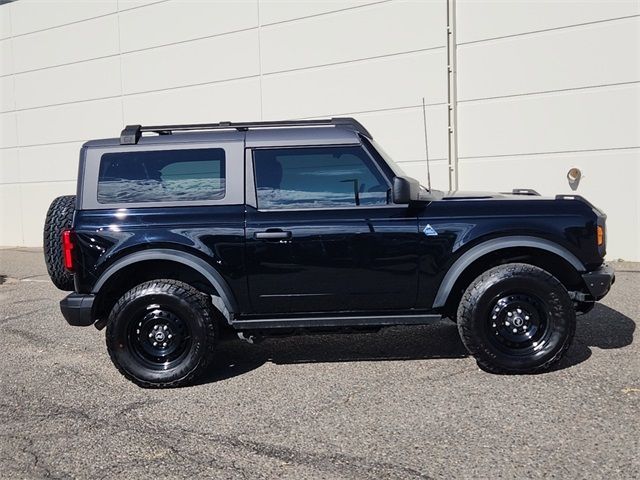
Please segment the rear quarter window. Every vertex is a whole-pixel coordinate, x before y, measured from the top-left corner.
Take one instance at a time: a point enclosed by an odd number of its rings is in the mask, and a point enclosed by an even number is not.
[[[225,197],[225,151],[219,147],[212,149],[187,149],[164,151],[148,151],[109,153],[102,155],[100,162],[97,189],[97,201],[103,204],[194,201],[217,200]]]

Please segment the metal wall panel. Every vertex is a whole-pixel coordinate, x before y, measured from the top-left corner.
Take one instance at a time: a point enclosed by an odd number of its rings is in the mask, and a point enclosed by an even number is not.
[[[640,3],[630,1],[598,2],[506,2],[457,0],[457,52],[459,182],[461,188],[508,190],[514,187],[535,189],[545,194],[578,193],[609,213],[609,256],[640,260],[640,197],[637,187],[640,177]],[[584,178],[573,192],[565,176],[571,167],[581,168]]]
[[[118,57],[109,57],[57,67],[42,69],[15,75],[15,96],[16,106],[18,110],[90,100],[100,98],[120,96],[121,90],[120,63]],[[81,81],[74,81],[74,79],[81,79]]]
[[[459,44],[509,36],[518,36],[524,33],[563,28],[569,26],[598,22],[640,14],[640,3],[635,0],[555,0],[551,1],[531,0],[456,0],[457,24],[457,40]]]
[[[40,69],[112,55],[118,55],[118,18],[114,14],[94,19],[36,32],[31,34],[13,37],[14,73]]]
[[[120,15],[120,31],[121,51],[127,52],[169,45],[181,42],[187,42],[197,39],[206,38],[258,27],[258,3],[254,2],[226,0],[204,1],[174,1],[157,3],[151,7],[137,8],[123,11]],[[214,57],[210,53],[199,58],[208,59],[214,64]],[[231,49],[228,54],[233,54]]]
[[[448,189],[448,153],[447,0],[235,1],[195,2],[187,0],[104,0],[75,2],[22,0],[0,6],[0,206],[0,245],[40,245],[43,216],[53,196],[73,192],[79,143],[92,138],[116,136],[125,123],[167,123],[298,118],[351,115],[363,122],[409,174],[426,181],[421,99],[426,96],[432,183],[438,188]],[[565,1],[561,2],[457,0],[451,54],[457,61],[455,74],[458,100],[454,130],[458,136],[460,188],[481,189],[536,188],[545,193],[569,192],[565,171],[573,165],[583,169],[585,176],[577,191],[609,212],[610,256],[640,260],[640,193],[640,125],[638,115],[640,72],[640,4],[636,1]]]

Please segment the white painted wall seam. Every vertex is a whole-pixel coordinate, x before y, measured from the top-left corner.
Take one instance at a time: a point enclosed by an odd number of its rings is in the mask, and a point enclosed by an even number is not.
[[[529,152],[516,153],[496,154],[481,156],[461,156],[458,158],[467,160],[474,159],[489,159],[505,157],[531,156],[542,155],[548,155],[569,154],[578,153],[601,152],[613,152],[623,150],[631,150],[640,149],[640,145],[635,146],[592,149],[565,150],[559,151]]]
[[[261,26],[266,27],[288,23],[306,19],[336,14],[347,11],[360,9],[376,5],[393,2],[397,0],[378,0],[380,1],[375,1],[340,9],[332,10],[315,14],[297,17],[289,19],[278,21],[261,24]],[[263,0],[257,0],[260,1],[265,1]]]
[[[557,89],[542,91],[536,91],[513,94],[466,99],[462,100],[458,100],[458,103],[470,103],[494,100],[499,99],[505,99],[531,96],[552,94],[566,92],[572,92],[584,90],[603,88],[622,86],[640,84],[640,80],[610,83],[594,85],[581,86],[569,88]]]
[[[480,43],[512,38],[516,37],[532,35],[560,30],[584,27],[599,24],[620,21],[640,17],[640,14],[636,15],[630,15],[587,22],[567,25],[544,29],[528,31],[515,34],[486,38],[458,43],[458,45],[470,45]]]

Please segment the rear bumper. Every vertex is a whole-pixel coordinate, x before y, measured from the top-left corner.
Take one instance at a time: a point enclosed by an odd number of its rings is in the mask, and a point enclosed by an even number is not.
[[[599,300],[605,296],[609,291],[611,287],[615,282],[615,272],[613,267],[607,264],[603,264],[601,267],[594,271],[588,272],[582,275],[586,288],[589,293],[595,300]]]
[[[93,324],[94,322],[92,311],[95,295],[72,293],[60,301],[60,309],[66,321],[73,326],[88,326]]]

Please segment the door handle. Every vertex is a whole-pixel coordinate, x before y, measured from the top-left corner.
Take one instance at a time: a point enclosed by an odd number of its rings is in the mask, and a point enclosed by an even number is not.
[[[268,229],[270,230],[259,232],[254,232],[253,235],[255,239],[270,240],[276,240],[289,239],[293,236],[291,231],[276,230],[274,229]]]

